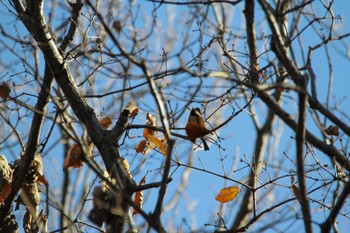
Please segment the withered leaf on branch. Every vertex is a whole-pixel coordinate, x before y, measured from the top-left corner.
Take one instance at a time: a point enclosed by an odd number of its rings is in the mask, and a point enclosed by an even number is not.
[[[339,128],[337,126],[333,125],[329,126],[326,130],[325,128],[324,131],[327,135],[339,136]]]
[[[134,100],[131,100],[125,108],[126,110],[127,108],[130,112],[130,116],[128,117],[133,118],[138,114],[138,110],[140,109],[138,109]]]
[[[134,197],[134,201],[137,206],[141,208],[142,208],[143,200],[143,192],[142,190],[137,192],[136,192]],[[146,181],[146,176],[144,176],[140,181],[138,185],[139,186],[144,185]],[[139,213],[135,208],[133,208],[133,212],[132,214],[133,216]]]
[[[143,136],[145,139],[140,141],[134,149],[135,149],[137,153],[147,154],[149,151],[155,148],[158,148],[163,155],[166,156],[167,154],[167,144],[165,138],[160,138],[155,135],[155,130],[147,128],[145,128],[143,132]],[[146,125],[154,126],[155,128],[156,124],[156,117],[151,114],[147,113],[146,118]]]
[[[0,96],[4,102],[5,101],[6,101],[9,96],[11,90],[10,89],[9,85],[7,83],[3,83],[1,84],[0,85]]]
[[[219,194],[215,197],[216,200],[222,203],[225,203],[231,201],[236,198],[239,192],[239,188],[236,186],[232,186],[230,187],[224,188],[220,190]]]
[[[4,155],[1,155],[0,158],[0,205],[5,201],[10,193],[12,184],[13,172],[12,168],[10,167],[6,158]]]
[[[78,168],[82,167],[83,165],[83,150],[81,145],[79,144],[73,144],[68,152],[63,165],[63,170],[67,170],[69,167]],[[99,121],[101,125],[104,129],[108,129],[111,126],[112,122],[112,117],[110,116],[106,116]],[[87,156],[90,157],[92,156],[93,146],[94,146],[89,136],[86,140],[87,150]]]
[[[125,171],[126,175],[131,179],[132,179],[132,175],[130,170],[130,166],[129,165],[128,160],[122,157],[121,157],[117,159],[119,160],[118,161]]]

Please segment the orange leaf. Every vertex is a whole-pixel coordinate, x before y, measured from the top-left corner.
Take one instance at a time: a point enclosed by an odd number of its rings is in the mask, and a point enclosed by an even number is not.
[[[40,175],[42,176],[38,176],[38,180],[37,181],[44,184],[47,188],[49,185],[48,181],[45,179],[44,175]]]
[[[0,96],[4,102],[5,101],[6,101],[9,96],[10,92],[11,91],[9,86],[8,84],[3,82],[4,83],[0,85]]]
[[[135,148],[134,148],[137,153],[141,153],[144,154],[147,146],[146,144],[147,144],[146,140],[141,140],[136,146]]]
[[[236,186],[232,186],[230,187],[221,189],[219,194],[215,197],[216,200],[222,203],[225,203],[231,201],[236,198],[239,192],[239,188]]]
[[[135,193],[134,201],[137,206],[141,208],[142,208],[143,200],[143,192],[142,190]],[[144,176],[139,183],[138,186],[140,186],[144,184],[145,184],[146,180],[146,176]],[[137,214],[138,214],[138,212],[134,207],[133,209],[133,216]]]
[[[81,145],[77,144],[73,144],[68,153],[64,161],[64,170],[65,170],[70,167],[77,168],[81,167],[83,165],[82,154],[83,153],[82,150]]]
[[[104,129],[107,129],[111,126],[112,122],[112,118],[111,116],[107,116],[103,118],[99,121],[101,125]]]
[[[297,186],[293,184],[291,187],[292,189],[292,191],[299,203],[301,203],[301,199],[299,190]]]
[[[152,135],[148,135],[147,138],[148,139],[160,150],[162,154],[166,156],[167,155],[167,151],[163,142],[165,141]]]
[[[326,130],[325,128],[324,131],[327,135],[329,135],[339,136],[339,128],[337,126],[333,125],[329,126]]]
[[[156,126],[156,117],[149,113],[147,113],[146,118],[147,118],[146,125],[155,126]],[[145,128],[143,134],[143,135],[146,139],[148,135],[154,135],[155,131],[151,129]]]

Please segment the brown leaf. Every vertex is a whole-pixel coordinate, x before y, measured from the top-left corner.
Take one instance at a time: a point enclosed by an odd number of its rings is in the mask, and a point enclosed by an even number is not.
[[[294,176],[289,177],[291,178],[291,184],[295,183],[294,182]]]
[[[143,192],[142,190],[137,192],[136,192],[134,197],[134,201],[137,206],[141,208],[142,208],[143,200]],[[144,184],[145,184],[146,180],[146,176],[144,176],[139,183],[138,186],[140,186]],[[138,214],[138,212],[134,207],[133,209],[133,216],[137,214]]]
[[[7,198],[10,193],[12,185],[13,171],[4,155],[1,155],[0,158],[0,204],[4,202]]]
[[[329,135],[339,136],[339,128],[337,126],[333,125],[329,126],[326,130],[325,128],[324,131],[327,135]]]
[[[219,194],[215,197],[216,200],[222,203],[225,203],[231,201],[236,198],[239,192],[239,188],[236,186],[232,186],[230,187],[221,189]]]
[[[299,190],[297,186],[293,184],[291,187],[292,189],[292,191],[299,203],[301,204],[301,199]]]
[[[9,96],[10,92],[11,91],[9,86],[8,84],[3,82],[3,84],[0,84],[0,96],[4,102],[5,101],[6,101]]]
[[[64,161],[63,169],[65,170],[69,168],[69,167],[78,168],[82,166],[83,166],[83,152],[82,148],[80,144],[73,144],[69,151],[68,152],[66,157]],[[88,142],[88,156],[91,156],[92,154],[93,145],[91,141],[89,144]]]
[[[111,126],[112,122],[112,118],[111,116],[107,116],[103,118],[99,121],[101,125],[104,129],[107,129]]]
[[[116,31],[119,35],[122,29],[121,21],[117,20],[115,22],[114,20],[113,27]]]

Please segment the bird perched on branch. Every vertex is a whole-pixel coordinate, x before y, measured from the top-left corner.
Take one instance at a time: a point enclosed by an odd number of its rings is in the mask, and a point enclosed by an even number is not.
[[[204,138],[204,136],[208,134],[212,134],[211,130],[207,129],[205,126],[203,118],[201,116],[200,109],[198,108],[193,108],[188,119],[185,129],[187,135],[192,142],[195,142],[196,139],[199,138],[202,140],[204,148],[205,151],[209,150],[208,144],[207,143]]]

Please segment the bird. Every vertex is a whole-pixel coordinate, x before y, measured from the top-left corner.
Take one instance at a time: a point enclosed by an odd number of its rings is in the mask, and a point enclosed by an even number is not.
[[[204,138],[204,136],[208,134],[212,134],[212,131],[206,128],[202,117],[199,108],[192,108],[192,109],[189,116],[188,121],[185,128],[186,133],[188,137],[193,143],[195,142],[198,137],[202,140],[205,152],[206,151],[210,150],[209,149],[208,145]]]

